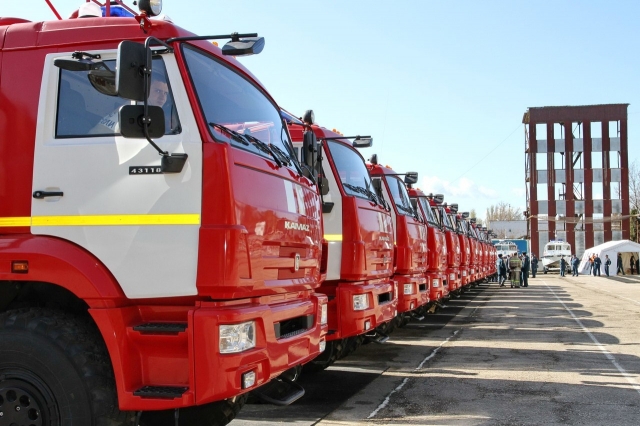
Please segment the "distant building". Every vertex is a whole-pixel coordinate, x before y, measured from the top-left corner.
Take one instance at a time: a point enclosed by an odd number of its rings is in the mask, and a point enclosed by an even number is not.
[[[573,252],[580,256],[585,249],[610,241],[630,239],[629,174],[627,114],[628,103],[599,105],[546,107],[531,107],[524,113],[523,122],[525,126],[525,172],[527,207],[526,214],[530,222],[529,232],[532,250],[540,252],[549,240],[563,240],[571,244]]]
[[[523,239],[527,238],[527,220],[517,220],[515,221],[490,221],[487,227],[493,231],[497,236],[498,239]]]

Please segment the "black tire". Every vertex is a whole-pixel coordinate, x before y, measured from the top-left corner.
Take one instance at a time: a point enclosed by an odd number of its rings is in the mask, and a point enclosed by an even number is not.
[[[325,350],[317,357],[303,366],[303,372],[312,374],[320,372],[326,369],[336,361],[342,352],[344,343],[343,339],[326,342]]]
[[[179,409],[179,426],[224,426],[231,422],[238,414],[247,401],[249,394],[243,394],[231,399],[224,400],[198,406],[183,408]],[[149,411],[142,414],[140,426],[175,426],[175,410],[163,410],[161,411]]]
[[[355,336],[345,339],[345,344],[343,345],[343,349],[340,355],[339,359],[345,358],[357,350],[363,343],[365,339],[364,335]]]
[[[8,425],[17,424],[52,426],[129,426],[134,424],[135,413],[119,412],[112,368],[107,351],[98,330],[89,318],[81,318],[57,310],[32,308],[23,310],[8,311],[0,315],[0,409],[4,414],[1,420]]]

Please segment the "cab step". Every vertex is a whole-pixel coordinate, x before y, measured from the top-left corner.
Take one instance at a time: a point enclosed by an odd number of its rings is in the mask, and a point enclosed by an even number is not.
[[[301,398],[306,393],[302,386],[295,382],[281,376],[272,380],[266,384],[251,392],[252,395],[265,402],[280,406],[287,406]]]
[[[134,396],[138,396],[142,398],[167,399],[172,399],[181,398],[184,393],[188,391],[188,387],[159,386],[158,386],[145,386],[133,392]]]
[[[133,330],[145,334],[178,334],[186,331],[187,327],[187,323],[142,323],[144,324],[139,324],[133,327]]]

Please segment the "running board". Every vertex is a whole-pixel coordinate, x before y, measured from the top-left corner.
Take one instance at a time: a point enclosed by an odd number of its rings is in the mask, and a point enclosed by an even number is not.
[[[305,392],[304,388],[297,383],[282,377],[277,377],[266,384],[251,392],[251,394],[263,401],[278,406],[287,406],[304,396]]]
[[[411,312],[410,314],[411,318],[416,320],[419,321],[423,321],[425,317],[422,315],[416,314],[418,313]]]
[[[380,332],[374,330],[372,333],[365,334],[365,338],[371,342],[377,343],[380,344],[385,343],[389,338],[389,336]]]
[[[138,396],[142,398],[165,399],[172,399],[181,398],[188,389],[187,387],[159,386],[145,386],[133,392],[133,396]]]

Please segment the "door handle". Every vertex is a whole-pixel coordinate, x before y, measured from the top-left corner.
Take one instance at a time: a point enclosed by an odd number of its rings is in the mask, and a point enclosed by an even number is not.
[[[33,198],[40,199],[42,199],[46,197],[63,196],[63,192],[59,191],[35,191],[33,194]]]

